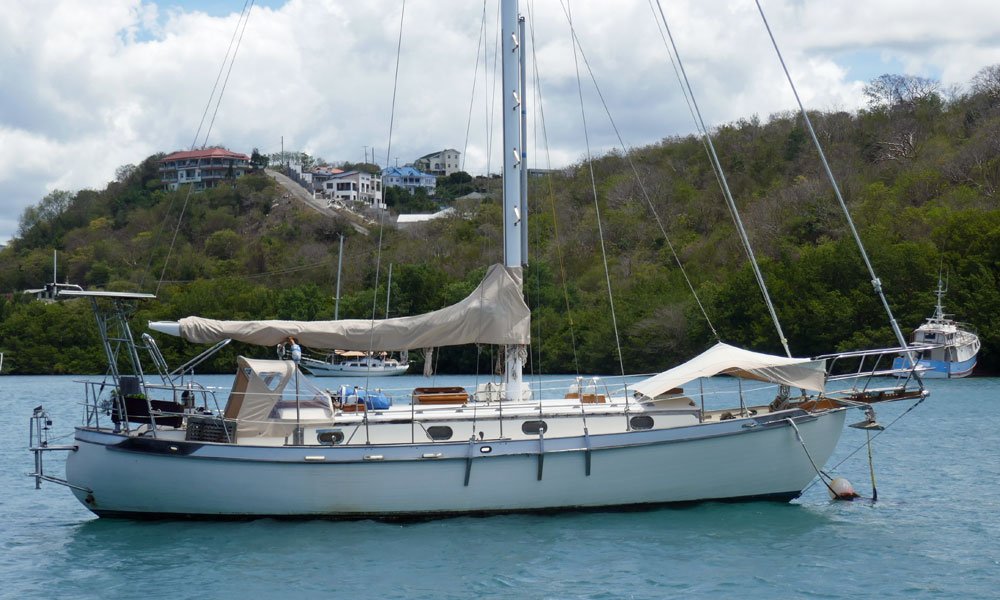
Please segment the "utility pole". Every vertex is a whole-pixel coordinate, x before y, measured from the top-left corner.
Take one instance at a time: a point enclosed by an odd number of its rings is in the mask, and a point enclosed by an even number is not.
[[[389,268],[387,288],[386,309],[385,318],[388,319],[389,317],[389,307],[391,292],[392,268],[393,263],[389,263]]]
[[[340,233],[340,247],[338,255],[338,262],[335,307],[335,312],[334,321],[338,320],[339,314],[340,288],[341,268],[342,264],[343,242],[344,236]]]

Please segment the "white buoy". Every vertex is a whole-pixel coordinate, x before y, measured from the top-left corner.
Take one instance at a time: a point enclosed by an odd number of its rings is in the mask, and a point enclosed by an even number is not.
[[[854,491],[852,484],[847,480],[843,478],[836,478],[831,481],[828,490],[833,500],[852,500],[859,496]]]

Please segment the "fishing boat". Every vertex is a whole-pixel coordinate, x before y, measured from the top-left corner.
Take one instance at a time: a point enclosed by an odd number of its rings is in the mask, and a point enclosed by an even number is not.
[[[925,378],[963,378],[971,374],[977,362],[977,356],[980,349],[980,341],[976,332],[971,326],[954,320],[944,313],[943,298],[947,291],[946,286],[939,275],[938,288],[934,291],[937,301],[934,314],[915,330],[911,334],[911,348],[917,355],[917,368]],[[894,366],[901,368],[905,366],[905,356],[899,356],[894,361]]]
[[[53,425],[42,405],[33,412],[30,430],[36,488],[43,480],[68,486],[84,506],[99,516],[229,518],[296,517],[405,519],[527,511],[635,507],[708,500],[792,500],[816,477],[830,484],[822,468],[838,444],[849,409],[866,413],[861,427],[877,427],[873,404],[905,398],[920,402],[928,395],[910,369],[878,370],[879,359],[902,351],[893,348],[801,358],[771,355],[717,343],[690,360],[637,382],[574,383],[559,393],[547,393],[522,374],[532,333],[521,282],[527,224],[522,185],[524,125],[516,117],[526,93],[504,93],[504,263],[490,266],[478,288],[458,303],[420,316],[326,321],[220,321],[191,316],[171,322],[150,322],[150,329],[212,346],[184,365],[169,370],[151,334],[134,338],[128,319],[139,303],[153,300],[150,294],[68,291],[59,296],[88,300],[94,309],[108,359],[108,377],[84,383],[84,416],[71,444],[51,445],[47,436]],[[330,392],[311,383],[294,360],[259,360],[239,356],[232,389],[219,391],[197,383],[193,368],[231,340],[272,347],[289,339],[312,348],[401,351],[465,344],[494,344],[502,351],[503,379],[475,389],[422,387],[403,398],[347,385]],[[503,89],[524,90],[524,69],[517,66],[524,32],[514,0],[502,1]],[[724,408],[706,406],[705,380],[721,374],[770,387],[774,400],[751,404],[742,393],[725,396]],[[44,457],[52,451],[68,452],[64,479],[45,471]],[[144,373],[140,354],[147,354],[156,372]]]
[[[351,351],[337,350],[319,358],[303,356],[299,363],[300,367],[306,370],[314,376],[323,377],[380,377],[402,375],[408,370],[409,366],[407,362],[401,362],[384,352],[376,354],[358,351]]]

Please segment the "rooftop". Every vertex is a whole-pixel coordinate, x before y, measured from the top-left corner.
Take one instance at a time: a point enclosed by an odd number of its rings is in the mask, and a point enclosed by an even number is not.
[[[406,166],[402,167],[390,167],[382,171],[383,175],[391,176],[412,177],[435,177],[432,175],[423,173],[411,166]]]
[[[197,150],[176,152],[161,159],[161,162],[180,160],[208,158],[222,158],[249,161],[249,157],[245,154],[233,152],[223,148],[214,147]]]

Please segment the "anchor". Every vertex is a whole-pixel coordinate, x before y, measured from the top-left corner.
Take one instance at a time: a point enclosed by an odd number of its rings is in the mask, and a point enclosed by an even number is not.
[[[885,427],[878,423],[876,419],[876,414],[873,408],[869,406],[865,409],[866,419],[863,421],[848,425],[852,428],[870,431],[881,431],[885,429]]]
[[[865,410],[866,420],[850,425],[850,427],[867,431],[866,432],[870,473],[872,484],[872,501],[875,502],[878,498],[874,469],[871,445],[871,431],[883,431],[886,427],[877,423],[875,410],[869,405]],[[846,497],[836,498],[837,499],[851,499]],[[851,494],[853,494],[853,489],[849,489]],[[850,488],[850,483],[846,485]]]

